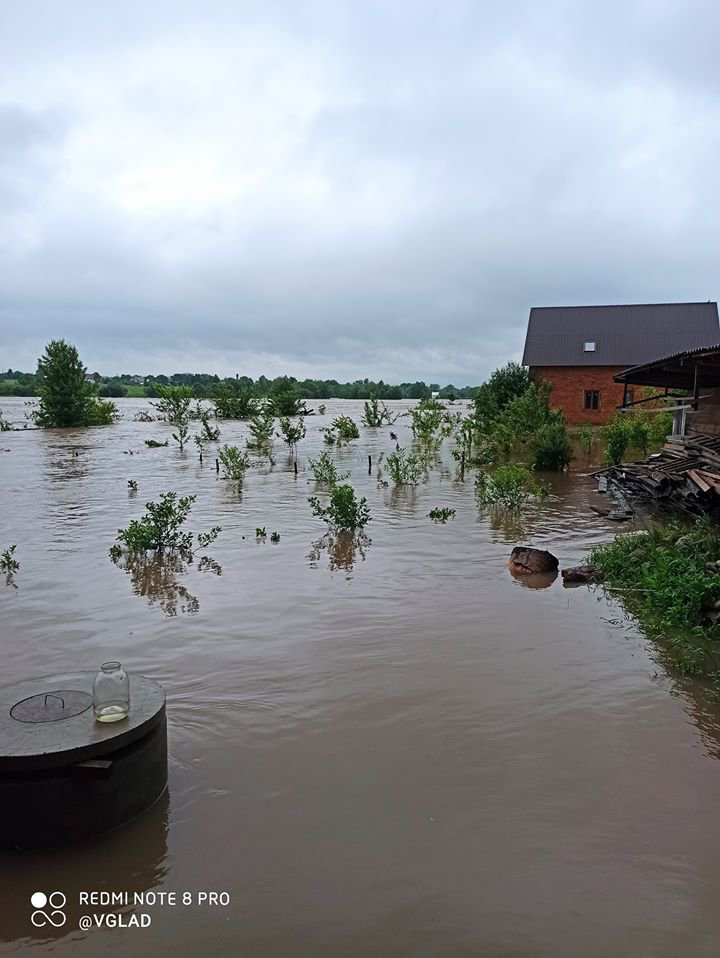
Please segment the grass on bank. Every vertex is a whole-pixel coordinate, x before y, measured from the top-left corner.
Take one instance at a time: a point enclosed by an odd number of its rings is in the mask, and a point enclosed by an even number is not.
[[[691,525],[675,519],[663,525],[654,525],[642,532],[619,535],[614,541],[592,549],[588,561],[603,570],[607,591],[618,598],[627,612],[636,618],[646,632],[665,646],[679,671],[688,675],[702,675],[713,678],[717,685],[720,681],[720,552],[720,527],[704,517]]]

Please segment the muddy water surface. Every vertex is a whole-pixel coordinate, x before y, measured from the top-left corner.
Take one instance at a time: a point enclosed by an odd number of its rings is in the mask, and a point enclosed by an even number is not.
[[[359,418],[359,404],[328,402],[328,416],[309,418],[297,479],[280,447],[276,466],[251,469],[241,498],[216,475],[211,455],[201,467],[194,450],[146,449],[144,438],[165,438],[168,426],[131,421],[143,401],[122,401],[123,422],[95,431],[32,431],[0,434],[0,546],[18,542],[16,588],[0,583],[3,685],[32,676],[92,667],[111,657],[163,683],[167,690],[171,761],[169,794],[142,818],[97,843],[50,853],[0,856],[0,953],[71,955],[341,956],[486,956],[494,958],[716,957],[720,938],[719,717],[698,691],[668,678],[639,633],[601,593],[582,588],[530,590],[512,579],[504,567],[511,545],[528,542],[552,549],[565,565],[579,561],[591,545],[617,532],[587,509],[595,495],[592,483],[573,476],[555,480],[553,498],[517,523],[479,517],[469,483],[457,484],[449,463],[416,490],[383,490],[367,472],[367,455],[394,448],[386,430],[363,430],[361,440],[335,454],[371,506],[370,543],[355,552],[327,543],[305,500],[314,489],[303,464],[323,448],[317,429],[340,410]],[[149,581],[115,566],[106,555],[117,529],[142,512],[142,503],[169,489],[197,495],[190,528],[224,527],[210,551],[215,566]],[[137,907],[153,919],[149,928],[79,930],[78,892],[83,891],[228,891],[230,905]],[[32,929],[29,896],[35,890],[62,890],[70,900],[68,924],[52,934]],[[438,527],[425,514],[441,504],[457,509],[455,520]],[[244,440],[244,424],[221,424],[224,441]],[[22,420],[22,400],[2,400],[5,417]],[[268,541],[256,543],[255,527],[266,527]],[[128,494],[128,478],[138,481],[138,496]]]

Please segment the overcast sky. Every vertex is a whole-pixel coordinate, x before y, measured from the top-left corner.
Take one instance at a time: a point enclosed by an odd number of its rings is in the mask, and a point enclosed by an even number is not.
[[[33,369],[47,339],[65,337],[76,343],[87,366],[105,373],[194,371],[278,375],[477,383],[499,364],[521,355],[529,307],[539,305],[718,299],[720,255],[720,4],[687,0],[481,2],[242,0],[0,0],[0,367]]]

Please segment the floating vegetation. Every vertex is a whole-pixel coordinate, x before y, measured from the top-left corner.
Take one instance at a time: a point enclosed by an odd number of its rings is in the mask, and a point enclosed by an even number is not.
[[[323,414],[324,416],[326,412],[326,408],[327,408],[325,404],[320,404],[318,407],[318,414],[322,416]]]
[[[146,410],[140,410],[133,416],[133,421],[147,423],[156,421],[156,417],[155,417]]]
[[[136,480],[130,479],[127,482],[128,488],[129,493],[137,493],[138,489],[138,484]]]
[[[264,527],[260,528],[258,527],[255,531],[256,540],[260,541],[264,541],[267,537],[266,528]]]
[[[145,445],[149,448],[160,448],[169,446],[169,441],[167,440],[163,442],[151,439],[144,440]]]
[[[444,524],[449,520],[455,518],[456,514],[456,510],[448,507],[435,507],[428,513],[428,517],[435,522]]]
[[[275,531],[271,533],[270,538],[270,542],[274,544],[277,544],[280,540],[280,533],[276,531]]]
[[[10,423],[3,417],[2,410],[0,410],[0,432],[11,431],[12,427]]]

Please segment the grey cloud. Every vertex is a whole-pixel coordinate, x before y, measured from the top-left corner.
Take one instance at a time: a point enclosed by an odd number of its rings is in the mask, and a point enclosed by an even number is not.
[[[715,298],[719,229],[712,211],[720,197],[716,159],[720,137],[717,67],[713,49],[720,13],[712,3],[567,3],[404,3],[152,4],[124,4],[114,24],[93,4],[29,3],[11,11],[0,49],[14,77],[0,112],[0,247],[0,365],[30,365],[45,339],[61,334],[77,341],[88,364],[106,371],[190,368],[307,374],[478,382],[495,366],[520,354],[527,311],[536,304]]]

